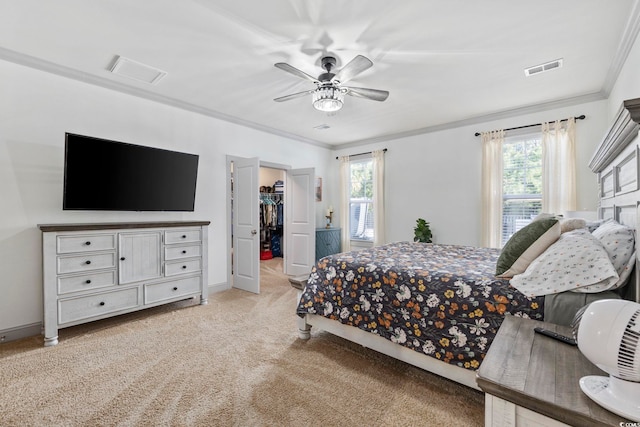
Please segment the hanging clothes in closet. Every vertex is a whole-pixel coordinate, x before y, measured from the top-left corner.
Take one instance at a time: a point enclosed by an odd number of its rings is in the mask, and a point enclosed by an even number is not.
[[[261,191],[260,195],[260,238],[262,251],[261,252],[261,259],[269,259],[273,257],[282,257],[281,242],[283,232],[284,216],[284,204],[282,200],[282,194]],[[261,190],[265,188],[261,186]]]
[[[274,257],[283,257],[282,246],[283,231],[284,217],[284,203],[281,197],[276,201],[275,210],[275,228],[273,231],[271,238],[271,246],[272,252]]]

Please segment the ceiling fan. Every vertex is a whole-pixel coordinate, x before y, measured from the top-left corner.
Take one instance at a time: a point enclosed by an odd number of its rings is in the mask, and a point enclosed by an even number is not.
[[[324,112],[334,112],[340,110],[344,103],[344,94],[377,101],[385,101],[389,95],[388,91],[373,89],[345,86],[341,85],[374,65],[368,58],[358,55],[341,69],[334,73],[332,71],[336,65],[336,58],[332,56],[324,56],[321,60],[321,66],[326,72],[321,74],[316,78],[286,63],[275,63],[274,66],[317,85],[315,89],[288,95],[273,99],[277,102],[287,101],[311,94],[314,108]]]

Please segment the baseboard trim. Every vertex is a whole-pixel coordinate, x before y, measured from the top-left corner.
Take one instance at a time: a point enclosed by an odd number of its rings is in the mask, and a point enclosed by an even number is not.
[[[0,344],[42,334],[43,325],[41,321],[36,323],[0,330]],[[229,289],[229,288],[226,282],[216,284],[208,285],[209,295]]]
[[[209,294],[209,295],[226,290],[230,289],[228,285],[225,281],[221,283],[210,285],[208,286]]]
[[[0,343],[7,342],[38,335],[42,334],[42,326],[43,328],[41,321],[36,323],[30,324],[12,328],[0,330]]]

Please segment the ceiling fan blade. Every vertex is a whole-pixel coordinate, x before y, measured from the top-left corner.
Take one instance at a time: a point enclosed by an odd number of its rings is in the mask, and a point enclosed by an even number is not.
[[[373,65],[372,61],[362,55],[358,55],[353,59],[340,70],[339,70],[331,80],[334,81],[339,81],[340,83],[344,83],[369,68]]]
[[[286,63],[277,63],[273,65],[280,69],[290,73],[294,75],[303,79],[308,80],[314,83],[318,84],[319,82],[316,78],[290,65]]]
[[[389,97],[389,92],[384,90],[371,89],[367,88],[349,87],[342,87],[347,89],[347,94],[352,96],[357,97],[378,101],[384,101]]]
[[[306,91],[288,95],[280,97],[274,99],[274,101],[279,102],[287,101],[293,99],[299,98],[307,95],[313,92],[313,90],[308,90],[310,91]]]

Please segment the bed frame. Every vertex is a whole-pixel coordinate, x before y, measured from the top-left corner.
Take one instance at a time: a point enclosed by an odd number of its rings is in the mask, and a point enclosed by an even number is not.
[[[640,98],[624,101],[615,120],[596,150],[589,164],[592,171],[596,173],[599,190],[599,201],[598,212],[599,218],[605,219],[612,218],[623,224],[639,229],[640,187],[639,165],[640,141],[638,134],[640,127]],[[298,318],[299,337],[303,339],[309,339],[312,326],[348,340],[472,388],[480,390],[476,383],[476,372],[445,363],[427,355],[423,355],[413,350],[391,342],[379,336],[348,325],[316,315],[307,314],[304,318]],[[640,302],[640,274],[633,274],[626,288],[627,292],[625,298]],[[638,272],[640,252],[637,249],[636,267],[634,271]]]

